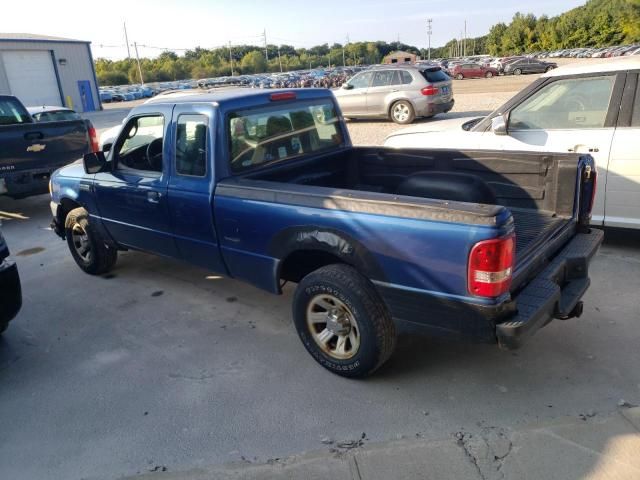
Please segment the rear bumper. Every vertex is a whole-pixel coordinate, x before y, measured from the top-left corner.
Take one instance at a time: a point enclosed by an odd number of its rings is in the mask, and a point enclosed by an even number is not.
[[[515,316],[507,321],[496,325],[496,336],[501,347],[508,349],[519,348],[527,338],[554,319],[567,319],[581,314],[581,299],[591,283],[588,274],[589,264],[603,241],[604,234],[602,230],[593,229],[588,233],[577,234],[561,251],[546,268],[515,297],[517,312]]]
[[[588,266],[603,240],[603,231],[593,229],[589,233],[577,234],[544,269],[521,291],[512,297],[493,305],[485,305],[468,302],[460,298],[437,296],[433,293],[374,281],[376,287],[395,320],[400,324],[414,327],[428,334],[476,342],[497,343],[503,348],[510,349],[520,348],[527,338],[554,319],[568,319],[581,313],[581,298],[589,287]]]
[[[0,192],[14,198],[22,198],[33,195],[37,195],[47,193],[49,181],[52,173],[60,167],[56,166],[50,168],[33,170],[3,175],[0,179]]]
[[[5,261],[0,264],[0,324],[7,322],[14,318],[20,309],[22,304],[21,284],[16,264],[13,262]]]
[[[441,113],[445,113],[451,110],[455,103],[455,101],[452,97],[451,100],[447,102],[441,103],[430,103],[428,102],[423,105],[420,105],[417,110],[416,115],[420,117],[431,116]]]

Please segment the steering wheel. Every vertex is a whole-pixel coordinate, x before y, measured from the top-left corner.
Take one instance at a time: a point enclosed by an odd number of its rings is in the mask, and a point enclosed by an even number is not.
[[[578,96],[572,96],[563,102],[566,108],[570,111],[585,111],[587,110],[585,101],[582,97]]]
[[[148,144],[146,151],[146,156],[147,162],[153,171],[162,171],[162,156],[163,138],[156,138]]]

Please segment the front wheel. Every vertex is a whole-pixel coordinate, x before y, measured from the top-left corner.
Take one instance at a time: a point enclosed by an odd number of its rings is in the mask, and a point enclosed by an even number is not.
[[[391,357],[395,345],[396,333],[392,319],[382,300],[371,283],[353,268],[347,265],[335,264],[323,267],[305,276],[296,289],[293,301],[293,318],[299,337],[307,350],[320,365],[332,372],[345,377],[363,377],[372,373]]]
[[[516,69],[513,71],[514,75],[520,75],[522,73],[521,69]]]
[[[65,223],[65,235],[69,249],[75,261],[80,268],[88,274],[99,275],[107,272],[112,269],[116,262],[117,258],[117,250],[113,247],[106,244],[104,240],[100,235],[92,226],[89,220],[89,213],[83,208],[76,208],[68,213]]]
[[[491,78],[493,77],[493,73],[489,71],[487,73],[486,71],[485,77],[487,78]]]
[[[393,104],[391,108],[391,117],[394,122],[398,124],[409,124],[413,122],[415,118],[415,112],[411,103],[405,100],[401,100]]]
[[[458,80],[460,80],[464,79],[464,76],[461,72],[454,77]]]

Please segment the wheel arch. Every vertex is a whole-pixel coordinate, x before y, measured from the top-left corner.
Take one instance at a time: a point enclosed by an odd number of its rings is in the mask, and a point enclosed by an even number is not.
[[[298,282],[308,274],[326,265],[340,263],[350,265],[367,278],[385,281],[385,275],[374,256],[360,242],[344,232],[338,230],[315,227],[292,227],[282,231],[273,238],[270,244],[270,254],[278,259],[275,271],[275,283],[279,285],[281,281],[289,281]]]

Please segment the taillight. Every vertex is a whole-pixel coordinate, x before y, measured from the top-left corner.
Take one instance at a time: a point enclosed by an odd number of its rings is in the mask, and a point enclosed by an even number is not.
[[[279,93],[274,93],[270,95],[270,100],[273,101],[296,100],[296,93],[294,92],[277,92]]]
[[[468,291],[473,295],[485,297],[496,297],[508,292],[511,284],[515,253],[515,236],[511,235],[506,237],[482,241],[475,244],[470,252],[468,266]]]
[[[421,93],[426,96],[429,96],[437,94],[439,91],[438,87],[436,87],[432,85],[422,88],[421,91]]]
[[[88,128],[88,132],[91,150],[94,153],[99,151],[99,142],[97,132],[95,128],[91,124]]]

